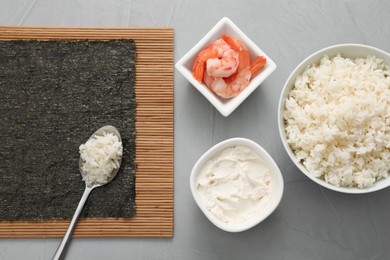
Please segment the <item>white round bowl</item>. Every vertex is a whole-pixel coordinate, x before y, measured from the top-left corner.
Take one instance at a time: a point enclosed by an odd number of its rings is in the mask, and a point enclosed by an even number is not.
[[[312,180],[322,186],[332,190],[344,193],[350,193],[354,194],[363,193],[367,193],[383,189],[390,186],[390,177],[376,182],[371,187],[362,189],[358,188],[340,187],[335,186],[319,178],[313,176],[297,159],[291,148],[287,142],[285,130],[285,122],[283,116],[285,106],[285,102],[297,76],[301,74],[309,65],[318,63],[325,54],[330,57],[334,57],[338,54],[345,58],[351,58],[366,57],[369,55],[375,55],[376,57],[384,60],[386,64],[390,65],[390,54],[384,51],[374,47],[358,44],[341,44],[328,47],[320,50],[314,53],[302,61],[293,71],[288,78],[282,90],[279,102],[278,113],[278,122],[279,130],[282,142],[290,158],[303,173]]]
[[[258,144],[248,139],[242,138],[232,138],[217,144],[204,153],[195,164],[192,170],[190,178],[190,186],[193,197],[198,206],[208,219],[216,226],[224,231],[233,232],[240,232],[249,229],[263,221],[265,219],[276,209],[280,202],[283,194],[284,184],[282,175],[277,165],[270,155]],[[213,158],[216,154],[229,147],[235,146],[238,145],[243,145],[249,147],[261,157],[266,165],[270,170],[270,174],[275,187],[273,189],[269,199],[264,206],[263,211],[255,217],[243,223],[237,224],[225,223],[212,214],[206,207],[199,195],[197,189],[197,178],[199,173],[207,161]]]

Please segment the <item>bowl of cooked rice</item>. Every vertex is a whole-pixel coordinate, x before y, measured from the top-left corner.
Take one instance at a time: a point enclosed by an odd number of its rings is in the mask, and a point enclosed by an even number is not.
[[[293,71],[288,78],[281,93],[278,110],[278,118],[279,130],[283,144],[289,156],[295,164],[305,175],[318,184],[335,191],[347,193],[366,193],[376,191],[390,186],[390,177],[388,177],[390,169],[390,54],[382,50],[369,46],[357,44],[342,44],[325,48],[314,53],[300,63]]]

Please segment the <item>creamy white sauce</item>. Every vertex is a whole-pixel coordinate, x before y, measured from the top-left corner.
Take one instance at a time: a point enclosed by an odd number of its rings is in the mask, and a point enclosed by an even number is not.
[[[227,223],[241,223],[250,219],[260,212],[269,199],[273,187],[273,183],[270,175],[270,171],[260,156],[249,147],[241,145],[237,145],[225,149],[206,163],[199,173],[197,180],[197,191],[206,208],[220,220]]]

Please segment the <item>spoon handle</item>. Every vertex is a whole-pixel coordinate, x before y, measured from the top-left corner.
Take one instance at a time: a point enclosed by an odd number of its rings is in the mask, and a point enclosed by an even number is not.
[[[76,210],[73,216],[69,226],[60,245],[59,246],[53,258],[53,260],[63,259],[65,255],[65,250],[69,242],[71,236],[76,225],[78,218],[80,214],[89,195],[93,188],[90,188],[86,186],[86,187],[80,201]]]

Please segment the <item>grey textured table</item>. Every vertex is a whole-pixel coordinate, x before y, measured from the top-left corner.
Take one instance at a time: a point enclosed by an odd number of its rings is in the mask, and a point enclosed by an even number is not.
[[[367,195],[347,195],[324,189],[307,178],[291,162],[282,146],[277,127],[277,108],[280,92],[289,74],[302,59],[321,48],[340,43],[360,43],[374,46],[390,52],[390,1],[343,0],[321,1],[276,0],[272,1],[179,1],[71,0],[67,1],[53,0],[1,0],[0,25],[124,27],[173,27],[175,31],[175,61],[182,57],[201,37],[225,15],[234,22],[277,63],[278,68],[240,107],[227,118],[220,115],[204,97],[179,74],[175,72],[175,230],[173,239],[73,239],[68,250],[67,259],[390,259],[390,227],[390,188]],[[205,218],[192,199],[189,187],[189,177],[192,167],[198,158],[213,145],[225,139],[238,136],[249,138],[259,143],[272,155],[282,171],[285,182],[285,192],[281,203],[275,212],[261,224],[246,232],[233,234],[224,232],[215,227]],[[0,239],[0,259],[50,259],[58,246],[60,239]]]

